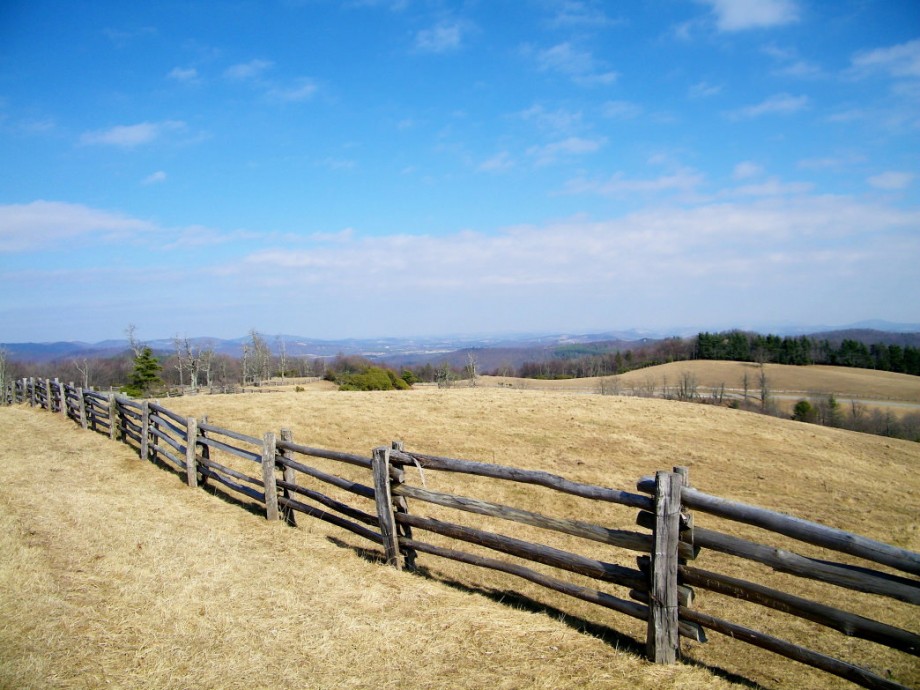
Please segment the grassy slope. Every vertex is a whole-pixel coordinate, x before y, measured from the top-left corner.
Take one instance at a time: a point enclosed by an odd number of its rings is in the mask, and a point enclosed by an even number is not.
[[[479,592],[498,599],[509,589],[571,615],[641,639],[642,630],[630,620],[575,604],[509,578],[422,556],[430,577],[400,574],[365,561],[325,539],[329,534],[357,547],[360,543],[321,523],[306,520],[296,532],[269,524],[204,492],[183,491],[176,477],[131,459],[130,451],[41,412],[0,409],[0,513],[4,522],[0,606],[15,613],[0,630],[0,685],[81,685],[80,673],[126,685],[179,683],[189,687],[268,684],[259,674],[264,668],[310,686],[366,686],[707,687],[727,682],[691,665],[661,670],[546,615],[529,614],[468,593]],[[576,479],[627,489],[642,475],[677,464],[690,464],[693,483],[700,488],[847,528],[915,550],[920,549],[915,468],[920,446],[721,409],[652,400],[513,390],[427,390],[388,394],[316,392],[187,398],[168,401],[171,409],[260,437],[265,430],[292,427],[299,442],[360,452],[401,437],[410,449],[548,470]],[[874,646],[818,633],[817,627],[701,593],[699,607],[767,629],[786,630],[791,638],[865,663],[915,685],[920,679],[906,656],[877,651]],[[689,656],[712,668],[722,667],[769,686],[837,687],[836,680],[714,635],[711,643],[686,649]],[[565,515],[570,504],[508,488],[502,496],[429,475],[428,485]],[[900,606],[843,592],[830,592],[831,602],[916,631],[916,614]],[[45,466],[56,474],[52,499],[22,490],[35,476],[19,448],[50,447]],[[746,576],[819,597],[812,585],[747,566]],[[66,654],[77,639],[98,649],[81,661]],[[264,616],[265,606],[285,604],[285,621]],[[600,522],[627,529],[634,515],[626,513]],[[707,555],[698,565],[714,569],[718,557]],[[379,673],[366,660],[387,657]],[[159,508],[153,513],[140,509],[140,501]],[[697,524],[714,526],[704,515]]]

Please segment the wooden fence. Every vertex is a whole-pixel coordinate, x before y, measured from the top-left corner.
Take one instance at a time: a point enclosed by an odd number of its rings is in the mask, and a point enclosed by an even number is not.
[[[691,566],[708,550],[763,564],[777,571],[918,606],[920,599],[920,554],[780,513],[714,496],[691,488],[686,467],[639,480],[636,493],[575,482],[549,473],[406,451],[398,441],[364,456],[295,444],[290,430],[254,437],[171,412],[158,403],[83,390],[54,380],[20,379],[0,391],[0,402],[25,403],[61,414],[88,428],[133,446],[141,458],[168,465],[179,472],[190,487],[214,483],[257,504],[269,520],[282,519],[295,526],[299,514],[323,520],[382,547],[386,562],[397,568],[414,569],[421,553],[506,573],[567,595],[647,622],[647,656],[656,663],[674,663],[680,654],[680,636],[704,643],[708,629],[817,668],[868,688],[901,688],[905,687],[868,669],[693,608],[694,588],[704,589],[805,619],[852,637],[864,639],[916,657],[920,655],[920,637],[917,633],[745,580]],[[519,508],[426,488],[425,474],[461,473],[465,478],[532,485],[590,501],[593,505],[639,511],[633,522],[644,531],[613,529],[587,521],[551,517]],[[641,554],[632,568],[588,555],[462,523],[468,513],[568,535],[583,542]],[[695,525],[696,512],[757,527],[772,533],[862,559],[872,566],[820,560]],[[439,519],[409,511],[408,500],[448,510],[453,520]],[[492,554],[511,556],[533,565],[495,558]],[[423,486],[411,485],[407,479],[418,474]],[[488,555],[470,552],[468,546],[483,547]],[[320,459],[336,470],[319,469]]]

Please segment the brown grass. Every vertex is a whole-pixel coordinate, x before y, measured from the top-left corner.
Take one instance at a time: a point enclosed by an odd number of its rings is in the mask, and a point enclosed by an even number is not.
[[[764,367],[770,390],[774,393],[792,397],[833,394],[840,399],[858,399],[870,401],[881,407],[890,402],[913,403],[920,405],[920,377],[881,371],[829,366],[796,366],[767,363]],[[726,389],[738,393],[743,390],[743,378],[747,373],[751,396],[756,397],[759,392],[760,365],[752,363],[695,360],[673,363],[631,371],[617,376],[624,394],[640,389],[651,383],[660,389],[664,384],[675,388],[685,373],[691,374],[699,385],[701,395],[708,396],[712,387],[724,385]],[[479,385],[531,389],[597,392],[599,383],[597,378],[550,381],[497,377],[482,377]]]
[[[0,410],[0,608],[0,685],[22,687],[103,685],[208,687],[265,686],[277,680],[314,687],[721,687],[735,684],[713,672],[720,667],[768,687],[838,687],[842,681],[714,634],[709,644],[686,646],[685,653],[702,666],[656,667],[642,660],[618,634],[642,640],[642,626],[630,619],[567,600],[509,577],[421,555],[427,575],[402,574],[355,556],[352,549],[368,545],[333,527],[303,517],[297,531],[271,524],[203,491],[184,490],[177,476],[138,461],[127,448],[45,413],[15,408]],[[493,389],[420,390],[406,393],[305,392],[250,396],[209,396],[168,400],[170,409],[259,437],[266,430],[291,427],[298,442],[362,453],[399,437],[412,450],[546,470],[581,480],[629,490],[639,476],[677,464],[690,465],[693,483],[701,489],[817,520],[916,550],[920,549],[916,468],[920,445],[793,423],[742,412],[656,400]],[[870,666],[908,684],[920,682],[913,659],[776,614],[700,592],[700,608]],[[736,566],[708,553],[698,565],[781,586],[916,631],[917,615],[908,606],[807,583],[751,565]],[[516,486],[499,487],[426,472],[428,485],[563,516],[580,503]],[[588,518],[627,529],[635,513],[622,510]],[[494,524],[505,532],[529,539],[531,532]],[[40,468],[25,450],[42,448]],[[752,528],[725,528],[751,536]],[[412,511],[436,514],[415,503]],[[701,514],[697,524],[716,526]],[[596,636],[576,632],[586,625]]]

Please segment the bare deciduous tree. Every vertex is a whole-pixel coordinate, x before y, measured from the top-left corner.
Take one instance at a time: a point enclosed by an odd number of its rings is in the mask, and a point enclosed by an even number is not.
[[[136,336],[137,327],[134,323],[129,323],[125,331],[129,346],[134,354],[135,358],[139,357],[142,353],[145,346],[143,342],[139,341]]]
[[[92,367],[91,359],[85,358],[72,360],[72,366],[76,369],[80,376],[82,383],[82,388],[87,390],[90,386],[89,380]]]

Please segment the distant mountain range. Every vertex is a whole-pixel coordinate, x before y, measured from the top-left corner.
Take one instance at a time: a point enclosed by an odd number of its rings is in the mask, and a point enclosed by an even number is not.
[[[293,335],[262,335],[277,355],[283,346],[288,357],[333,357],[339,354],[362,356],[400,366],[447,361],[463,365],[468,353],[474,352],[481,366],[492,369],[508,364],[514,366],[523,359],[540,359],[540,355],[560,346],[602,342],[610,349],[626,349],[669,337],[692,337],[702,329],[681,328],[670,331],[649,331],[629,330],[580,334],[559,334],[453,335],[436,337],[347,339],[325,340]],[[780,327],[756,330],[762,334],[801,335],[838,342],[847,338],[871,344],[875,343],[920,346],[920,324],[900,324],[881,321],[866,321],[835,329],[825,328]],[[100,342],[0,343],[11,360],[38,362],[64,361],[87,358],[92,359],[116,356],[129,350],[128,340],[108,340]],[[212,347],[216,353],[240,357],[250,336],[231,339],[200,337],[188,338],[194,346]],[[157,353],[167,354],[175,351],[173,339],[159,339],[144,342]]]

